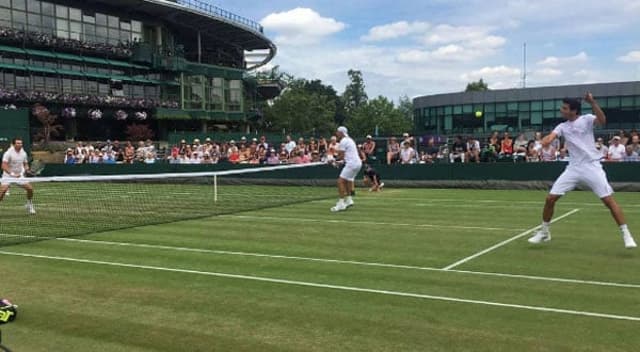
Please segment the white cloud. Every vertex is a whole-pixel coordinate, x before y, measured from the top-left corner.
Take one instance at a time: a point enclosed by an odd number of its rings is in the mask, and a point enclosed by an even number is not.
[[[413,22],[401,21],[385,25],[377,26],[370,29],[367,35],[361,37],[361,40],[368,42],[380,41],[402,37],[409,35],[424,33],[430,28],[430,24],[427,22]]]
[[[537,77],[557,77],[562,75],[563,71],[553,68],[541,68],[543,69],[536,70],[532,72],[532,76]]]
[[[278,44],[305,45],[317,43],[323,38],[341,31],[347,26],[343,23],[331,18],[323,17],[311,8],[296,8],[285,12],[272,13],[265,17],[260,22],[265,29],[276,33],[275,42]]]
[[[475,81],[481,78],[485,81],[489,83],[489,88],[494,89],[500,89],[516,87],[519,81],[521,73],[520,69],[503,65],[497,66],[489,66],[460,75],[461,80],[466,82]]]
[[[423,41],[426,45],[466,42],[473,42],[485,38],[491,32],[491,28],[487,27],[471,26],[454,26],[447,24],[441,24],[435,27],[424,36]]]
[[[583,63],[588,61],[589,57],[585,52],[581,52],[573,56],[567,57],[562,57],[550,56],[536,63],[541,66],[549,66],[554,67],[571,64]]]
[[[628,63],[640,63],[640,51],[631,51],[625,55],[617,58],[618,61]]]

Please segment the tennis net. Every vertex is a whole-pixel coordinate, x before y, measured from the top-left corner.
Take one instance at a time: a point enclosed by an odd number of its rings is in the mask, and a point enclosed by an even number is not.
[[[18,182],[28,181],[35,188],[33,202],[37,214],[29,214],[25,206],[26,199],[24,190],[14,183],[10,187],[9,193],[0,204],[0,246],[54,238],[78,236],[94,233],[222,215],[324,199],[334,197],[335,192],[328,188],[309,185],[276,186],[252,183],[250,176],[277,171],[277,178],[297,177],[301,168],[322,168],[320,163],[263,167],[212,172],[132,175],[41,177],[10,180]]]

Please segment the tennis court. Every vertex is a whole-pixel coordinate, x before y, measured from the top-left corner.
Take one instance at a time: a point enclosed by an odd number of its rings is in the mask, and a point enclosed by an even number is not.
[[[550,243],[535,248],[525,240],[537,227],[545,191],[443,190],[435,189],[388,189],[376,195],[359,189],[355,206],[342,214],[328,212],[335,200],[333,187],[221,186],[214,214],[195,184],[168,191],[140,193],[140,198],[155,194],[147,203],[159,205],[150,222],[139,218],[130,195],[121,201],[95,187],[85,187],[78,203],[87,207],[85,213],[68,207],[62,214],[56,196],[66,189],[47,190],[43,184],[35,204],[39,213],[22,226],[39,228],[4,234],[39,236],[39,240],[1,246],[2,294],[21,306],[17,322],[2,327],[5,345],[17,351],[257,351],[410,351],[584,351],[632,351],[638,347],[640,268],[637,251],[626,250],[607,209],[589,192],[574,192],[558,203]],[[640,209],[634,193],[617,193],[617,199],[624,208],[632,231],[640,232]],[[16,189],[2,206],[2,213],[17,219],[22,194]],[[106,229],[88,225],[111,219]]]

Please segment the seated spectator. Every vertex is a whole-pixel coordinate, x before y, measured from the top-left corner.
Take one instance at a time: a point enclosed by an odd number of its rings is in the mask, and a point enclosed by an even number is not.
[[[68,149],[67,150],[64,159],[64,164],[72,165],[76,163],[76,159],[74,153],[74,151],[70,148]]]
[[[491,149],[495,150],[496,154],[500,152],[500,146],[501,146],[499,137],[499,133],[496,131],[494,131],[489,139],[489,142],[488,142],[493,148]]]
[[[609,148],[604,144],[603,139],[602,137],[598,137],[596,141],[596,149],[601,152],[602,159],[606,160],[607,159],[608,159]]]
[[[412,146],[410,142],[409,142],[402,144],[402,149],[400,152],[400,160],[401,164],[413,164],[415,163],[417,158],[416,153]]]
[[[154,154],[151,152],[147,152],[144,159],[144,163],[147,164],[154,164],[156,160]]]
[[[288,154],[289,155],[293,154],[292,153],[295,149],[297,145],[290,135],[287,135],[286,137],[286,141],[285,148]]]
[[[540,132],[535,132],[534,139],[534,147],[540,154],[540,152],[542,148],[542,133]]]
[[[626,146],[629,142],[629,138],[626,132],[622,129],[619,132],[618,136],[620,137],[620,143],[621,145]]]
[[[323,137],[320,137],[318,144],[318,151],[322,157],[323,156],[326,155],[328,151],[328,144],[327,140]]]
[[[626,153],[626,149],[624,145],[621,144],[621,137],[619,136],[614,136],[612,140],[612,143],[609,148],[607,160],[611,162],[618,162],[622,161],[623,158]]]
[[[626,148],[626,152],[624,156],[622,161],[627,162],[635,162],[640,161],[640,158],[637,152],[635,152],[633,146],[631,145],[627,145]]]
[[[466,144],[462,141],[462,137],[461,136],[457,136],[452,146],[451,151],[449,154],[449,157],[450,163],[459,162],[463,163],[465,162],[466,152],[467,152],[466,148]]]
[[[492,142],[492,137],[490,137],[487,141],[487,142],[484,146],[481,152],[481,160],[484,162],[495,162],[497,159],[497,144]]]
[[[435,139],[432,137],[430,137],[427,142],[427,145],[424,151],[421,155],[424,154],[424,157],[421,157],[421,161],[423,161],[426,163],[432,163],[438,159],[438,155],[440,150],[435,144]]]
[[[502,157],[508,157],[512,156],[514,152],[513,145],[513,141],[510,137],[508,132],[504,132],[503,138],[500,145],[500,150],[499,155]]]
[[[564,146],[562,146],[559,151],[559,155],[558,156],[557,161],[565,162],[569,162],[570,161],[570,157],[567,150]]]
[[[539,152],[536,148],[536,146],[535,141],[530,141],[528,144],[527,148],[526,161],[529,162],[539,162],[540,160],[540,156]]]
[[[634,130],[634,132],[636,133],[631,135],[631,141],[629,145],[629,147],[630,145],[635,153],[640,155],[640,136]]]
[[[373,162],[377,160],[376,155],[376,144],[371,135],[367,135],[366,137],[366,141],[363,145],[363,147],[367,163],[368,162]]]
[[[556,161],[557,159],[557,152],[555,148],[552,144],[550,144],[545,147],[543,147],[540,151],[540,157],[541,161],[545,162],[549,162]]]
[[[271,149],[266,163],[269,165],[277,165],[281,163],[280,158],[278,154],[275,149]]]
[[[214,162],[212,158],[211,159],[211,154],[208,152],[204,152],[203,154],[203,158],[201,162],[203,164],[214,164]]]
[[[525,158],[527,154],[528,150],[528,142],[523,133],[520,133],[516,139],[513,143],[513,155],[518,157]]]
[[[479,163],[480,161],[480,143],[478,140],[471,136],[469,136],[466,145],[466,159],[470,162],[474,162]]]
[[[400,156],[400,146],[395,137],[391,137],[388,142],[387,147],[387,164],[390,165],[398,161]]]

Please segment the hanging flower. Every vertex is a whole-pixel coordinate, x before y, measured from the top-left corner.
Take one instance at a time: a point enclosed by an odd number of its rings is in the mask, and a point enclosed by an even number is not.
[[[121,110],[117,110],[114,114],[115,118],[120,121],[123,121],[127,119],[128,118],[128,114],[125,111]]]
[[[90,109],[88,113],[90,119],[95,120],[100,120],[102,117],[102,111],[98,109]]]
[[[76,109],[72,107],[67,107],[63,109],[62,114],[63,117],[71,119],[76,117]]]
[[[146,120],[148,116],[146,112],[142,111],[138,111],[140,112],[136,112],[135,115],[136,119],[141,120]]]

